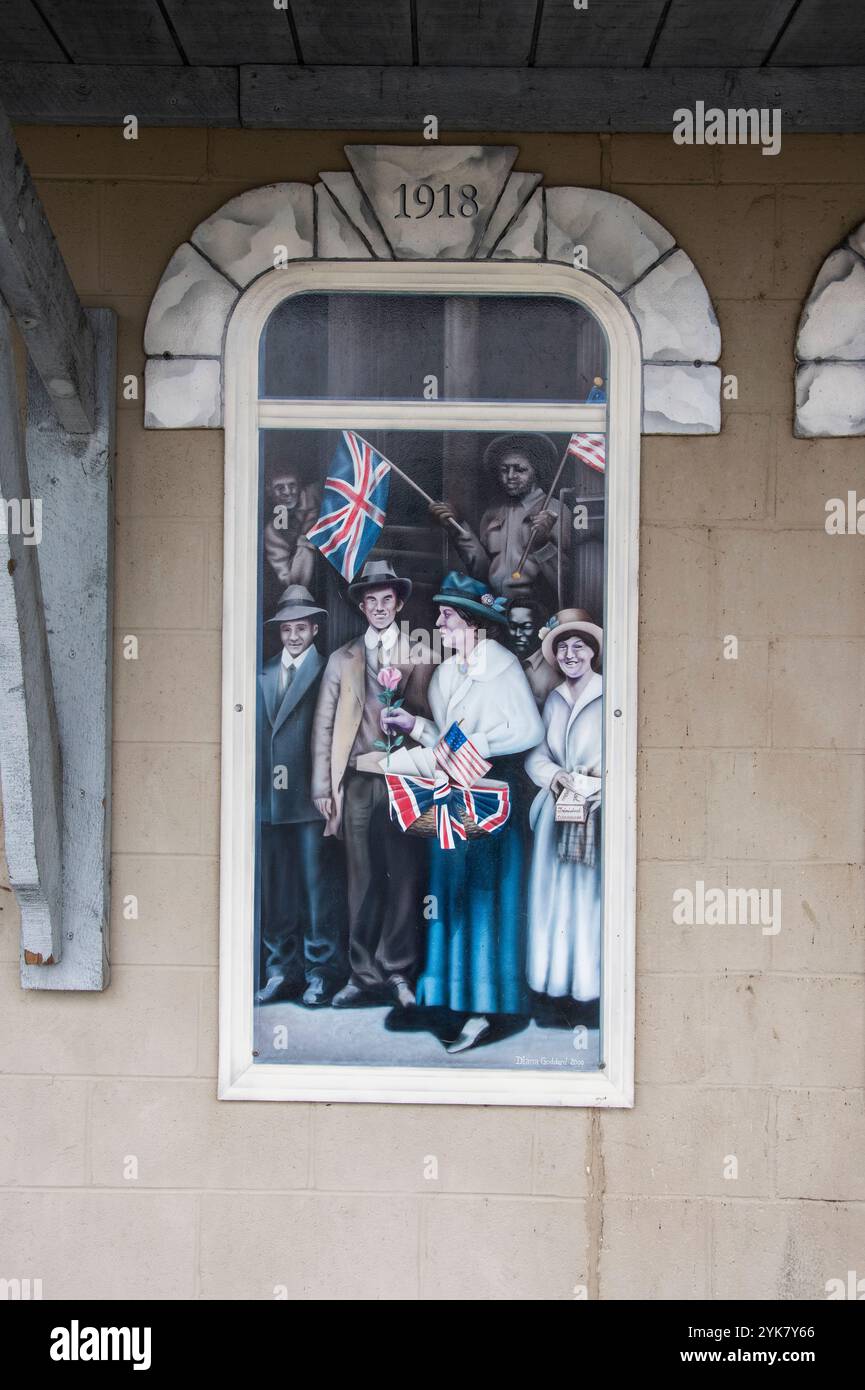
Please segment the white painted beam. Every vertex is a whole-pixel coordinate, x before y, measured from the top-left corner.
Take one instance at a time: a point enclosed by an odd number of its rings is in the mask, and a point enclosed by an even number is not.
[[[27,529],[35,542],[38,535],[38,491],[32,499],[19,420],[19,404],[9,316],[0,300],[0,490],[3,506],[0,516],[0,785],[4,804],[5,848],[11,884],[21,911],[22,957],[30,969],[44,970],[60,959],[62,922],[62,799],[59,740],[43,606],[38,544],[27,544]],[[23,513],[25,525],[15,519]]]
[[[58,425],[49,399],[31,363],[28,379],[27,456],[32,488],[43,498],[44,533],[39,552],[47,634],[62,759],[63,958],[47,968],[22,965],[22,984],[29,989],[101,990],[108,984],[108,935],[111,796],[110,791],[113,592],[113,474],[116,385],[116,316],[111,309],[86,310],[95,343],[96,414],[94,431],[88,436],[68,434]]]
[[[71,433],[89,433],[94,423],[94,346],[92,333],[5,113],[0,108],[0,293],[13,315],[61,424]]]

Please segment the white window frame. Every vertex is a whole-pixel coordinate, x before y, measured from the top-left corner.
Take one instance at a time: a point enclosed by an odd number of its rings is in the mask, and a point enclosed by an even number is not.
[[[641,352],[637,328],[621,299],[595,276],[563,266],[533,263],[413,262],[296,262],[261,276],[240,298],[229,322],[224,349],[225,447],[219,1058],[219,1098],[224,1099],[626,1107],[633,1105],[636,844],[637,654]],[[604,1070],[587,1073],[574,1069],[467,1069],[255,1063],[253,1055],[255,768],[258,615],[257,611],[259,430],[260,426],[416,428],[419,414],[429,414],[431,425],[493,431],[519,428],[566,432],[601,428],[606,407],[484,402],[399,402],[279,401],[259,402],[259,343],[269,315],[286,297],[313,291],[566,296],[585,306],[600,321],[608,337],[608,473],[606,523],[602,996]]]

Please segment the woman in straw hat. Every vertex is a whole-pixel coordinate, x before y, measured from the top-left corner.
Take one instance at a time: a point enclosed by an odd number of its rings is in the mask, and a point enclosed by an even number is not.
[[[529,987],[537,994],[559,1000],[569,998],[583,1005],[599,999],[600,989],[601,867],[601,800],[603,683],[599,670],[604,634],[583,610],[571,609],[555,614],[541,631],[543,657],[563,678],[544,703],[545,737],[526,759],[526,771],[539,789],[531,808],[530,824],[535,834],[530,880],[527,973]]]

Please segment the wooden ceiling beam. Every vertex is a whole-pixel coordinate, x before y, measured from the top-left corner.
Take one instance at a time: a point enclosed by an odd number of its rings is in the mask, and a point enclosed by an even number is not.
[[[442,131],[670,132],[675,109],[700,101],[719,108],[782,108],[784,132],[844,133],[865,131],[865,67],[827,68],[553,68],[248,65],[239,67],[110,67],[49,64],[1,64],[0,96],[13,120],[23,123],[112,125],[131,112],[145,125],[421,131],[424,115],[436,114]]]

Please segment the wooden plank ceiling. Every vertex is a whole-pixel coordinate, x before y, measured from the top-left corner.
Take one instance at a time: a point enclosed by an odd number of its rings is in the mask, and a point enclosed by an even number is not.
[[[865,63],[865,3],[861,0],[591,0],[585,10],[575,10],[574,0],[287,0],[280,10],[267,0],[4,0],[0,8],[0,60],[4,62],[149,65],[238,65],[242,64],[511,66],[682,67],[840,66]]]
[[[575,9],[575,0],[277,0],[212,0],[0,0],[0,101],[17,122],[112,124],[133,111],[144,124],[416,129],[428,111],[450,130],[670,130],[672,110],[683,104],[781,106],[785,130],[865,130],[865,0],[589,0],[586,9]]]

